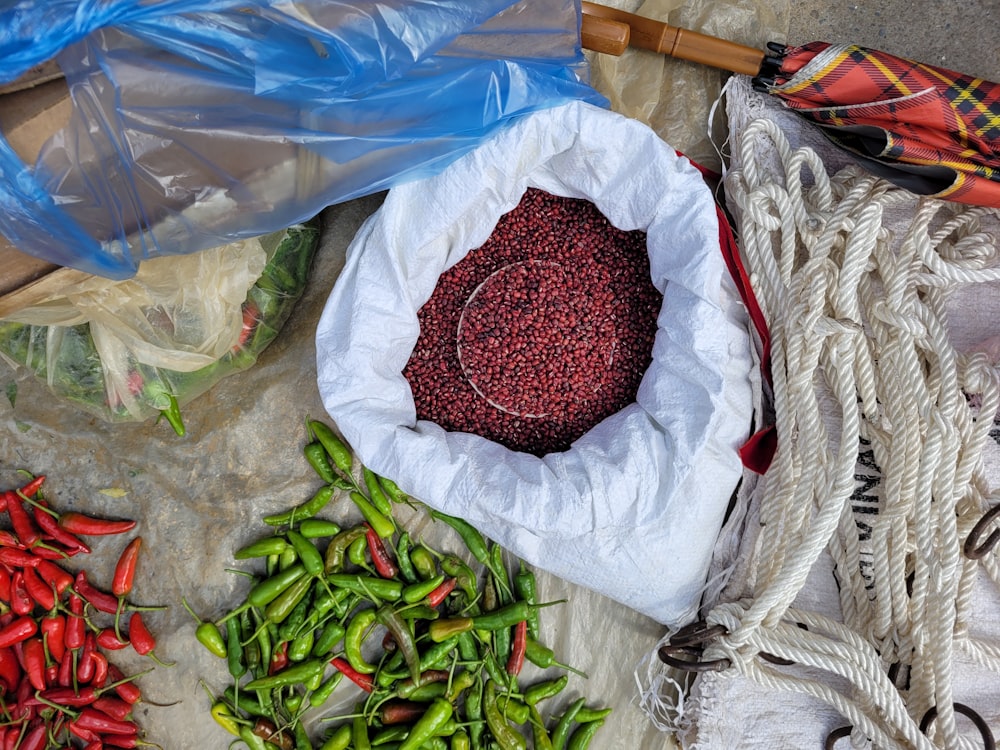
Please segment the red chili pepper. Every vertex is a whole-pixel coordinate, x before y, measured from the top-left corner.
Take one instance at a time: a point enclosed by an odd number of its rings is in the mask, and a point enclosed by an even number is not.
[[[31,637],[23,642],[24,661],[25,671],[33,687],[37,690],[44,690],[47,686],[45,676],[45,668],[46,664],[45,649],[41,639],[36,637]]]
[[[50,688],[41,692],[40,696],[50,702],[69,707],[80,707],[94,704],[98,697],[99,693],[94,687],[86,686],[76,690],[71,687]]]
[[[334,657],[329,663],[342,673],[364,691],[370,693],[374,691],[374,682],[370,675],[364,674],[357,671],[349,664],[345,658],[339,657]]]
[[[142,538],[137,536],[124,548],[116,564],[112,585],[112,593],[118,597],[125,597],[132,591],[138,558],[142,542]]]
[[[148,655],[155,660],[159,662],[154,652],[156,646],[156,642],[155,638],[145,623],[139,612],[134,612],[129,619],[128,632],[130,642],[134,650],[140,655]]]
[[[0,630],[0,647],[8,647],[21,642],[31,637],[37,633],[38,627],[34,619],[30,617],[24,616],[16,619],[11,623]]]
[[[92,632],[87,632],[85,637],[84,644],[80,652],[76,667],[76,677],[79,683],[89,683],[93,677],[95,670],[95,665],[92,657],[96,649],[96,638]]]
[[[16,570],[13,574],[11,580],[11,593],[10,604],[11,608],[16,615],[22,616],[30,614],[34,607],[34,602],[27,590],[25,584],[22,570]]]
[[[66,617],[59,613],[46,616],[41,621],[40,630],[47,649],[53,660],[57,663],[61,661],[66,649],[65,641]]]
[[[52,663],[46,667],[45,673],[46,683],[50,685],[56,685],[58,680],[59,667],[59,663]]]
[[[99,739],[88,743],[82,750],[104,750],[104,743]]]
[[[120,735],[108,734],[103,736],[104,746],[112,748],[125,748],[129,749],[138,747],[139,741],[137,735]]]
[[[33,497],[41,487],[45,480],[45,475],[38,475],[22,487],[17,491],[22,495],[29,498]]]
[[[48,730],[47,723],[43,722],[36,725],[27,732],[22,739],[16,746],[17,750],[42,750],[46,747]]]
[[[8,495],[7,510],[15,534],[23,545],[30,547],[37,543],[41,538],[41,532],[25,508],[20,497],[15,494]]]
[[[427,596],[427,602],[430,607],[438,607],[456,587],[457,579],[453,577],[446,579]]]
[[[136,527],[136,520],[111,520],[92,517],[76,512],[62,513],[58,521],[59,526],[70,533],[89,536],[111,535],[124,533]]]
[[[62,687],[69,687],[73,685],[74,674],[73,670],[74,664],[74,651],[67,648],[64,653],[63,657],[60,661],[57,679],[57,684]]]
[[[117,666],[109,662],[108,672],[109,678],[113,683],[117,683],[114,689],[119,698],[130,704],[135,704],[141,700],[141,690],[133,683],[126,680],[125,676]]]
[[[0,601],[6,602],[10,602],[11,598],[11,578],[6,568],[0,567]]]
[[[367,528],[366,533],[366,538],[369,551],[377,572],[381,577],[389,579],[394,578],[398,572],[398,567],[392,559],[385,545],[382,540],[370,525],[366,524]]]
[[[94,651],[91,656],[94,665],[94,673],[91,679],[91,685],[97,688],[102,688],[107,684],[109,664],[107,657],[99,651]]]
[[[40,558],[23,549],[4,546],[0,548],[0,564],[8,566],[12,568],[22,568],[35,567],[40,562]]]
[[[59,566],[48,560],[40,560],[36,567],[36,571],[41,579],[54,588],[56,595],[60,596],[68,590],[74,583],[74,577],[69,573]]]
[[[4,693],[10,693],[14,691],[20,680],[22,672],[16,656],[12,648],[8,647],[4,647],[0,649],[0,683],[3,683]]]
[[[66,645],[67,649],[76,650],[82,647],[84,643],[86,630],[86,623],[83,617],[84,604],[84,600],[80,597],[70,593],[69,600],[69,606],[70,614],[67,618],[65,634]]]
[[[100,735],[135,735],[138,731],[138,727],[134,722],[115,719],[107,714],[92,707],[86,707],[80,713],[75,720],[71,722],[71,726],[75,724],[78,729],[84,729]]]
[[[97,636],[97,644],[102,648],[109,650],[120,650],[128,647],[129,641],[119,637],[119,636],[112,627],[101,629]]]
[[[106,695],[99,695],[93,703],[93,707],[104,712],[113,718],[120,720],[124,720],[131,714],[133,707],[131,704],[118,698]]]
[[[4,529],[0,531],[0,546],[5,547],[10,547],[18,549],[24,549],[25,547],[15,535],[10,531]]]
[[[102,741],[101,735],[91,730],[77,726],[75,722],[71,721],[67,725],[69,732],[73,735],[87,743],[91,743],[97,741]]]
[[[29,567],[25,567],[21,572],[25,588],[29,595],[40,607],[48,612],[54,610],[56,603],[56,595],[53,589],[37,574],[36,569]]]
[[[284,669],[289,664],[288,651],[288,642],[284,641],[277,647],[273,650],[268,670],[268,675],[272,675]]]
[[[74,554],[79,551],[90,553],[90,549],[84,542],[74,535],[60,527],[56,518],[42,508],[36,507],[33,514],[36,523],[42,531],[44,535],[61,544],[67,548],[67,554]],[[43,501],[38,501],[40,505],[44,505]]]
[[[518,675],[522,669],[525,659],[527,636],[527,620],[523,620],[514,625],[514,630],[510,655],[507,662],[506,670],[509,675]]]
[[[74,587],[74,591],[99,611],[110,614],[116,614],[118,611],[118,599],[114,596],[106,592],[99,590],[87,581],[86,571],[82,570],[77,573],[75,580]]]

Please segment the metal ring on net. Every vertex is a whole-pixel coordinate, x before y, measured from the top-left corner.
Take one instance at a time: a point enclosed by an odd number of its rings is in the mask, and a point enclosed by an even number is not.
[[[722,671],[731,667],[731,661],[725,657],[712,660],[700,660],[704,644],[729,632],[721,624],[711,625],[704,621],[696,621],[679,629],[669,638],[668,643],[660,647],[657,652],[660,660],[670,666],[683,671],[694,672]]]
[[[988,526],[995,521],[1000,514],[1000,504],[997,504],[987,511],[974,526],[965,540],[963,547],[963,552],[967,558],[977,560],[986,556],[1000,541],[1000,529],[996,529],[981,543],[979,541]]]
[[[996,742],[993,734],[989,726],[980,714],[965,704],[955,702],[953,705],[955,711],[969,718],[979,731],[984,743],[985,750],[996,750]],[[919,726],[920,731],[926,734],[926,731],[937,716],[937,706],[932,706],[925,714],[921,720]]]

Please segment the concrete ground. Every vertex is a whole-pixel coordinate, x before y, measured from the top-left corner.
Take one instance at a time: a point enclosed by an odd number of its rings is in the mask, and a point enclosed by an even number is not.
[[[800,44],[810,41],[849,42],[886,51],[912,59],[1000,82],[1000,36],[997,32],[1000,15],[1000,0],[954,0],[947,2],[932,0],[859,0],[837,3],[826,0],[796,0],[791,7],[789,34],[787,43]]]

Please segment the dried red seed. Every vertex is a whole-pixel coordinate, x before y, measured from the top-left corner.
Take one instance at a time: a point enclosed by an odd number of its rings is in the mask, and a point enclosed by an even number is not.
[[[475,433],[511,448],[540,455],[562,450],[600,421],[633,401],[640,381],[650,362],[661,295],[651,282],[644,232],[616,230],[588,201],[566,199],[529,188],[519,205],[500,219],[490,239],[441,276],[433,294],[417,314],[421,332],[404,374],[410,383],[418,415],[451,430]]]

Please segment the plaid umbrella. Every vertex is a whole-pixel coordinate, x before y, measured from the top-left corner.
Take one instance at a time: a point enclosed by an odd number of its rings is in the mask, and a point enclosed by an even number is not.
[[[976,205],[1000,207],[1000,85],[971,76],[854,45],[814,42],[793,48],[770,43],[767,53],[589,2],[583,2],[585,27],[588,15],[630,25],[630,44],[681,58],[754,76],[754,87],[779,97],[785,105],[820,126],[833,142],[852,153],[873,172],[916,193]]]

